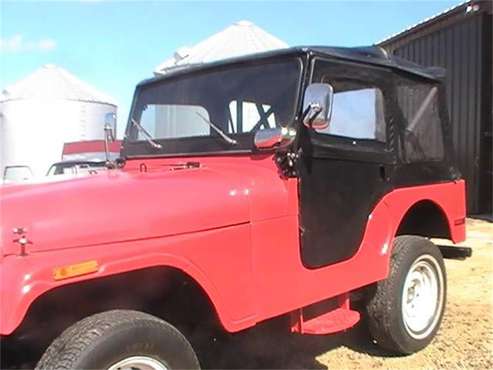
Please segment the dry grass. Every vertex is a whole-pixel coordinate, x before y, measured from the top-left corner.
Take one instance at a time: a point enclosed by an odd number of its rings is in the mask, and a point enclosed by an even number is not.
[[[286,334],[284,320],[277,320],[257,327],[249,331],[212,343],[204,355],[206,368],[273,368],[296,369],[318,368],[345,369],[414,369],[418,368],[435,369],[493,369],[493,223],[468,219],[468,240],[463,244],[473,248],[473,257],[465,261],[447,260],[448,282],[448,300],[445,317],[437,338],[424,350],[408,357],[397,357],[382,351],[370,341],[365,325],[360,325],[354,329],[342,334],[324,337],[316,336],[295,336]]]

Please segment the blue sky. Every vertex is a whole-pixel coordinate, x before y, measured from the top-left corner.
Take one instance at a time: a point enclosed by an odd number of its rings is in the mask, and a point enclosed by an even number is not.
[[[0,88],[7,86],[30,73],[43,64],[52,63],[62,67],[116,99],[119,104],[119,120],[122,124],[127,117],[135,84],[141,80],[150,77],[155,66],[171,55],[179,46],[190,46],[223,29],[232,23],[244,19],[249,20],[291,45],[306,45],[310,44],[348,46],[371,44],[458,3],[460,1],[322,1],[298,2],[276,1],[266,2],[252,1],[246,2],[230,1],[226,2],[114,1],[94,0],[57,2],[37,1],[0,1]]]

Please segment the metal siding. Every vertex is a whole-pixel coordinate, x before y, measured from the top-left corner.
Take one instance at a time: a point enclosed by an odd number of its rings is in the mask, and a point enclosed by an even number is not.
[[[483,17],[483,22],[481,31],[483,36],[482,51],[482,64],[483,68],[481,80],[481,88],[483,92],[481,106],[482,121],[480,145],[481,145],[480,180],[480,198],[484,203],[483,205],[484,211],[493,214],[493,202],[492,198],[493,194],[493,4],[490,2],[490,10]]]
[[[432,28],[423,27],[413,32],[409,32],[385,42],[381,46],[393,53],[407,59],[426,66],[440,66],[447,69],[446,85],[446,94],[453,135],[452,134],[458,165],[467,183],[468,213],[487,212],[491,210],[491,194],[483,190],[480,194],[480,183],[486,181],[481,173],[487,171],[480,167],[480,163],[488,163],[481,157],[487,155],[481,149],[483,134],[488,124],[481,120],[489,119],[488,115],[484,115],[485,109],[482,105],[482,98],[485,93],[482,81],[485,67],[482,62],[484,50],[483,43],[484,32],[483,19],[486,19],[486,14],[481,12],[474,14],[461,14],[455,22],[445,19],[442,25],[434,23]],[[490,106],[491,111],[491,99],[488,99]]]

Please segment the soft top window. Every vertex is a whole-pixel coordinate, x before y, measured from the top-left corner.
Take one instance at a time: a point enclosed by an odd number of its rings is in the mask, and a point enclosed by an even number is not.
[[[317,130],[317,133],[352,139],[363,139],[386,143],[385,104],[380,82],[369,71],[367,66],[316,60],[313,74],[312,82],[328,83],[333,87],[334,93],[331,122],[328,128],[323,130]]]
[[[355,89],[346,91],[334,91],[333,108],[331,122],[328,128],[324,130],[317,130],[318,133],[334,135],[351,138],[376,140],[381,142],[385,142],[385,123],[383,117],[383,99],[381,90],[376,88],[360,86]]]
[[[406,162],[430,161],[441,160],[444,158],[444,144],[441,119],[439,109],[439,87],[435,84],[416,81],[402,77],[398,79],[398,83],[396,88],[397,102],[403,117],[404,127],[401,127],[401,155]]]

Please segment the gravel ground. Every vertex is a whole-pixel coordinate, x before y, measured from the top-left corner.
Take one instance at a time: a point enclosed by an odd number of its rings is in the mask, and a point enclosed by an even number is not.
[[[345,333],[329,336],[299,336],[286,334],[286,323],[282,319],[269,322],[246,332],[224,339],[219,340],[208,348],[204,358],[204,367],[213,368],[244,368],[325,369],[329,368],[340,369],[364,368],[381,369],[414,369],[418,368],[467,369],[493,369],[493,223],[479,220],[467,219],[468,240],[462,244],[473,248],[473,257],[465,261],[446,260],[448,279],[448,297],[445,316],[440,330],[434,341],[423,351],[407,357],[398,357],[382,351],[370,341],[368,332],[364,324],[360,324],[355,328]]]

